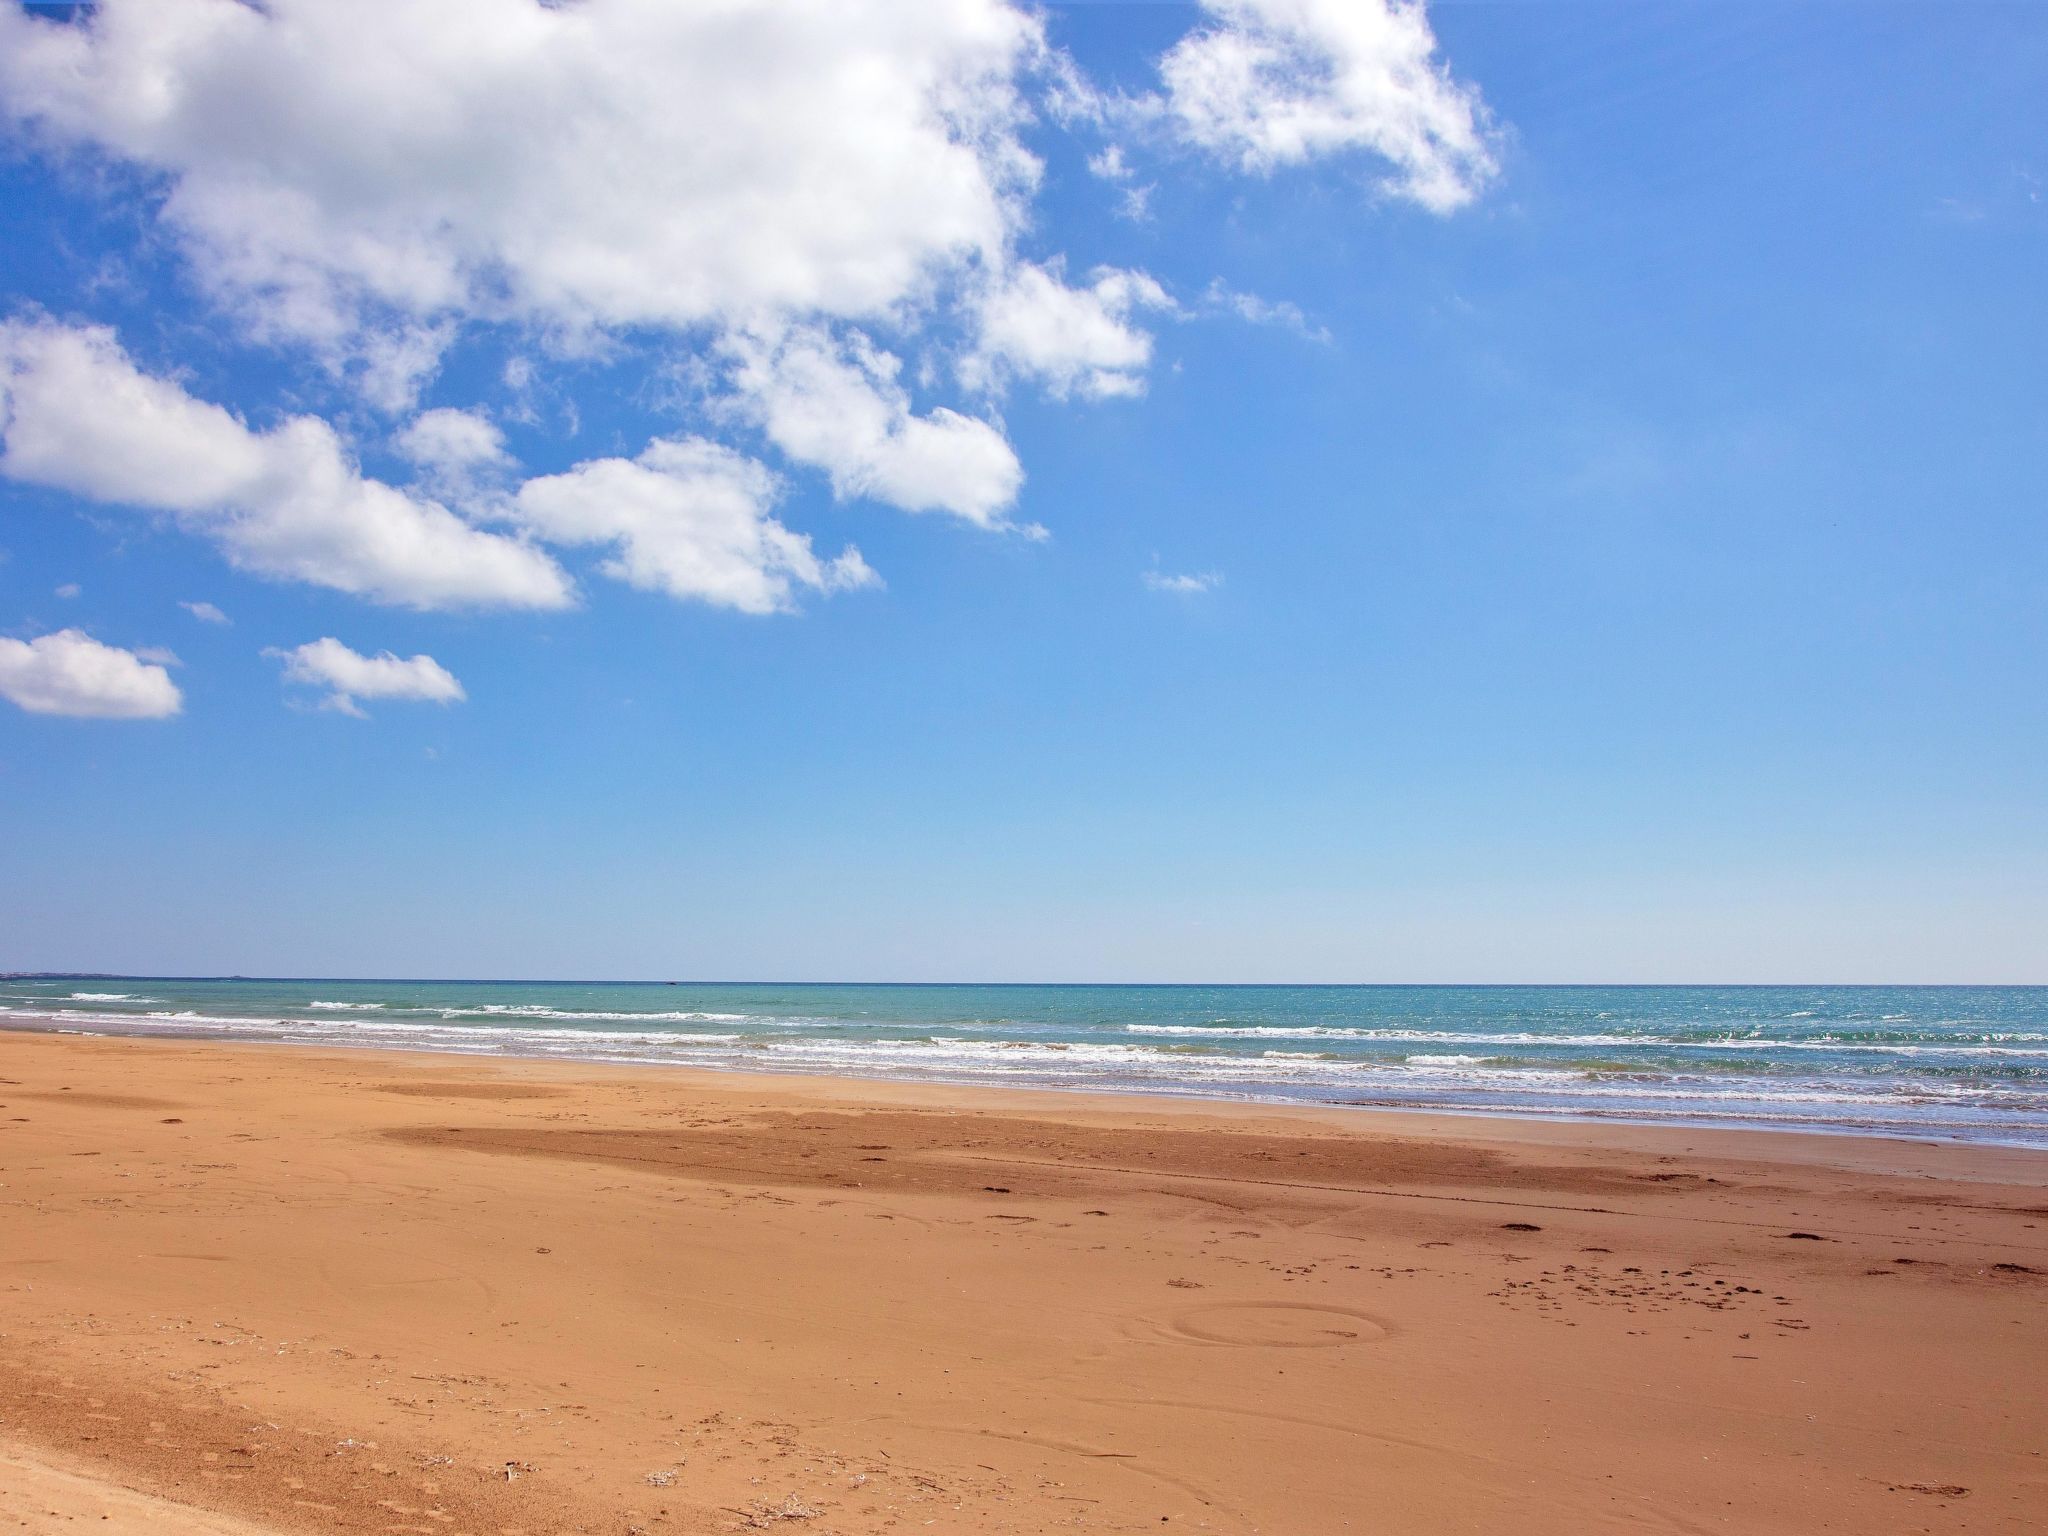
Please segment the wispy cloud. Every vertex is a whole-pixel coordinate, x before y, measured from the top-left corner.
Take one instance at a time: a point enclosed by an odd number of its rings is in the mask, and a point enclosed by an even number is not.
[[[1223,584],[1223,576],[1216,572],[1186,573],[1167,573],[1154,568],[1141,573],[1141,581],[1146,588],[1153,591],[1187,596],[1207,594]]]
[[[1212,281],[1203,296],[1203,305],[1212,312],[1227,314],[1251,324],[1275,326],[1320,345],[1329,345],[1332,340],[1330,332],[1320,324],[1313,322],[1299,306],[1288,300],[1267,300],[1257,295],[1232,289],[1218,279]]]

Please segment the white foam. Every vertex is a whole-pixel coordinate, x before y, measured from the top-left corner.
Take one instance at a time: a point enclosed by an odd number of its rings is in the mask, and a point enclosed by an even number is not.
[[[603,1022],[750,1022],[750,1015],[695,1011],[673,1012],[634,1012],[557,1010],[543,1005],[509,1004],[484,1004],[463,1008],[445,1008],[437,1010],[445,1019],[481,1016]]]
[[[2048,1043],[2048,1034],[2032,1032],[1990,1033],[1984,1037],[1996,1043],[1926,1041],[1893,1043],[1837,1040],[1831,1038],[1787,1039],[1741,1036],[1694,1038],[1667,1035],[1559,1034],[1330,1026],[1244,1026],[1133,1024],[1122,1026],[1125,1033],[1195,1038],[1326,1039],[1397,1044],[1466,1044],[1504,1046],[1584,1046],[1683,1051],[1688,1049],[1744,1052],[1801,1051],[1899,1054],[1983,1054],[2048,1055],[2048,1051],[2014,1050],[2013,1042]]]
[[[71,1007],[14,993],[4,1013],[10,1030],[35,1017],[117,1033],[204,1035],[335,1047],[428,1049],[459,1054],[691,1065],[948,1081],[1554,1114],[1953,1131],[1987,1125],[2034,1137],[2048,1124],[2048,1093],[2026,1081],[2024,1059],[2048,1057],[2048,1033],[1961,1022],[1967,1043],[1917,1040],[1756,1039],[1733,1034],[1692,1040],[1634,1034],[1319,1025],[1169,1024],[1062,1026],[1053,1022],[850,1020],[692,1011],[641,1013],[502,1003],[459,1008],[434,1004],[292,1005],[296,1017],[221,1016],[197,1007],[144,1013],[129,995],[95,994]],[[1628,1066],[1596,1067],[1526,1047],[1643,1048],[1658,1054],[1616,1053]],[[2004,1058],[2022,1058],[2011,1086],[1991,1081]],[[1811,1052],[1864,1052],[1850,1069]],[[1740,1056],[1767,1052],[1771,1067],[1752,1067]],[[1691,1027],[1713,1035],[1711,1020]]]
[[[1431,1030],[1391,1027],[1174,1025],[1132,1024],[1123,1026],[1125,1032],[1137,1034],[1219,1038],[1340,1039],[1397,1043],[1469,1043],[1559,1045],[1668,1045],[1674,1043],[1661,1037],[1608,1034],[1553,1035],[1549,1034]]]

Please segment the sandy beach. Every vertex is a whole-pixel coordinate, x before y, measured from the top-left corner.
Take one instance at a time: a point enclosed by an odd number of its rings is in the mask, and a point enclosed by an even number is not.
[[[1750,1532],[2030,1531],[2048,1524],[2048,1155],[1954,1144],[1546,1123],[363,1053],[8,1033],[0,1036],[0,1530],[547,1532],[669,1531]]]

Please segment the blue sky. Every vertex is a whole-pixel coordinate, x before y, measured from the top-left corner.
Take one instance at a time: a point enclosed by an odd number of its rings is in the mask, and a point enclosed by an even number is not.
[[[831,979],[2048,981],[2048,531],[2041,480],[2048,435],[2048,15],[2033,5],[1442,4],[1390,31],[1361,32],[1314,0],[1148,5],[844,8],[881,77],[975,87],[964,116],[875,121],[774,20],[738,37],[635,33],[639,0],[584,0],[593,74],[547,119],[565,40],[543,36],[519,66],[534,130],[575,154],[492,160],[491,69],[470,33],[423,39],[361,21],[296,90],[262,91],[268,36],[333,8],[297,0],[201,46],[153,31],[138,3],[0,23],[0,277],[12,351],[0,357],[0,677],[36,707],[0,700],[0,967],[199,973]],[[446,558],[357,537],[358,497],[310,525],[290,476],[375,484],[440,516]],[[137,60],[164,68],[203,105],[153,120],[116,89]],[[684,105],[695,66],[743,79],[765,105],[741,122]],[[361,156],[339,126],[404,106],[436,122],[430,153],[395,129]],[[577,115],[575,92],[639,68],[650,106]],[[70,631],[127,655],[106,678],[35,641]],[[711,507],[742,506],[743,551],[694,543]],[[470,24],[514,32],[526,0],[464,0]],[[398,46],[434,96],[378,98]],[[290,418],[326,422],[332,450],[279,448]],[[221,504],[158,489],[181,475],[238,486]],[[679,192],[658,177],[704,143],[706,170]],[[212,25],[223,0],[152,0]],[[649,446],[689,440],[687,472]]]

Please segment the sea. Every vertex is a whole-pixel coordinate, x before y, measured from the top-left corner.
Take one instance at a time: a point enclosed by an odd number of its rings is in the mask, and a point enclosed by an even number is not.
[[[1521,1116],[1858,1133],[2048,1147],[2048,987],[1859,987],[967,985],[45,978],[0,981],[0,1027],[652,1065]]]

